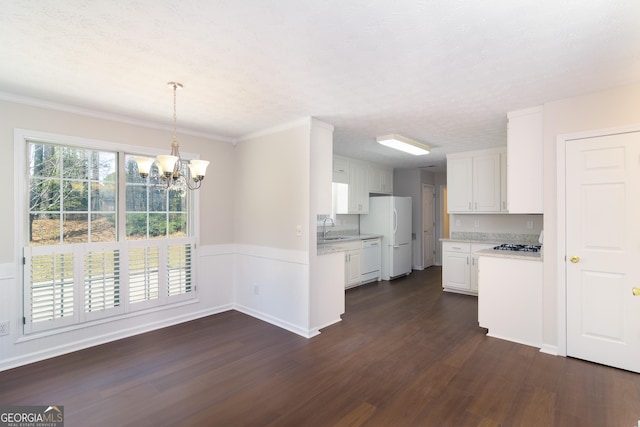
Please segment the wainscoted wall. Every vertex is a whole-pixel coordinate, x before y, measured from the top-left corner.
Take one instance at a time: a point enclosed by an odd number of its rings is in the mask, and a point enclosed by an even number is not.
[[[79,326],[70,327],[26,336],[22,336],[22,286],[16,281],[15,264],[0,264],[0,321],[10,321],[10,335],[0,337],[0,371],[89,347],[195,319],[233,309],[233,293],[234,257],[232,244],[199,247],[197,261],[196,286],[197,298],[167,307],[154,309],[130,315],[104,319]]]
[[[246,245],[236,245],[235,264],[235,309],[283,328],[300,335],[310,337],[318,333],[310,330],[309,291],[309,252]]]

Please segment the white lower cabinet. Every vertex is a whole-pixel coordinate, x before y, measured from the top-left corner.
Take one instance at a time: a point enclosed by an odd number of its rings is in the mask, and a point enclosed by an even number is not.
[[[361,263],[362,253],[361,249],[346,251],[345,268],[345,289],[360,284],[361,280]]]
[[[442,268],[443,288],[446,291],[476,295],[478,294],[478,256],[474,253],[480,250],[495,247],[495,243],[444,242],[443,242],[443,264]]]
[[[362,250],[362,241],[358,240],[351,241],[343,241],[336,244],[345,250],[344,254],[345,260],[345,276],[344,280],[346,289],[361,284],[361,276],[362,268],[361,270]]]
[[[486,256],[480,256],[478,307],[478,321],[480,326],[488,329],[487,335],[531,346],[542,348],[542,262],[538,260],[527,260]]]
[[[470,292],[470,243],[461,243],[443,242],[443,265],[442,269],[443,289],[449,291],[468,293]]]

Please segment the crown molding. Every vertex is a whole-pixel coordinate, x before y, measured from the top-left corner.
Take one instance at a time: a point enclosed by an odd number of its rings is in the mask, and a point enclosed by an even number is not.
[[[166,131],[173,131],[173,127],[155,122],[128,117],[79,107],[42,100],[4,92],[0,92],[0,101],[6,101],[21,104],[57,111],[69,113],[105,120],[154,129]],[[234,138],[186,129],[177,128],[177,133],[224,142],[230,143],[235,145],[236,139]]]

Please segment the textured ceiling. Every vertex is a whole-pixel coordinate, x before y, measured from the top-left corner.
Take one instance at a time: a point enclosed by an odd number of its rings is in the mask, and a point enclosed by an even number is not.
[[[178,129],[234,139],[310,115],[334,125],[334,152],[400,168],[442,165],[446,153],[506,144],[506,112],[558,99],[640,81],[640,0],[298,0],[4,0],[0,12],[0,93],[42,100],[170,125],[172,113],[171,92],[164,84],[173,80],[182,82],[186,88],[178,94]],[[376,136],[395,132],[433,146],[432,155],[418,157],[399,153],[375,143]]]

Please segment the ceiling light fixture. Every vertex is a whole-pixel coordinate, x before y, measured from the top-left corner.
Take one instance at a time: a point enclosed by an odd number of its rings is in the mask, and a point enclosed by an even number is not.
[[[140,176],[145,179],[150,176],[151,169],[155,163],[156,167],[154,170],[155,174],[151,174],[151,179],[158,182],[161,180],[165,183],[167,189],[176,190],[184,192],[186,189],[193,190],[199,189],[205,176],[209,161],[195,159],[188,161],[182,159],[179,152],[179,143],[176,136],[176,124],[177,120],[176,107],[176,94],[177,90],[182,89],[183,85],[177,82],[170,82],[166,85],[173,89],[173,137],[170,155],[158,155],[156,158],[140,157],[135,158]]]
[[[377,137],[377,142],[383,145],[414,155],[424,155],[430,153],[430,147],[402,136],[394,134],[382,136]]]

